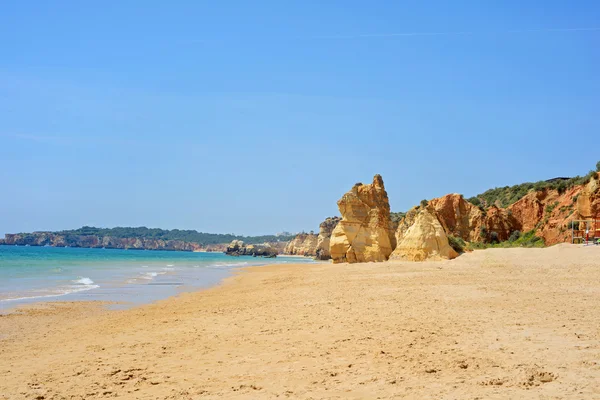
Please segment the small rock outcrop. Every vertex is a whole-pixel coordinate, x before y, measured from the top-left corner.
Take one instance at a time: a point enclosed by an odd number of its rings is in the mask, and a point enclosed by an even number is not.
[[[349,262],[349,263],[379,261],[386,261],[395,247],[395,236],[391,225],[389,200],[381,175],[375,175],[372,184],[366,184],[358,183],[337,202],[342,218],[333,230],[330,241],[330,253],[334,263]]]
[[[450,245],[444,229],[434,214],[428,208],[422,208],[417,214],[413,224],[403,234],[401,240],[391,255],[390,259],[412,261],[452,259],[459,255]]]
[[[277,256],[277,252],[274,248],[267,244],[262,244],[252,245],[254,244],[245,245],[243,241],[239,240],[233,240],[226,248],[225,254],[232,256],[247,256],[273,258]]]
[[[327,260],[331,259],[330,248],[330,241],[332,233],[335,228],[338,224],[341,218],[336,216],[337,217],[330,217],[321,223],[317,241],[316,254],[316,259],[321,260]]]
[[[285,246],[284,254],[293,255],[304,256],[308,256],[312,257],[316,256],[317,247],[318,235],[311,233],[300,233]]]

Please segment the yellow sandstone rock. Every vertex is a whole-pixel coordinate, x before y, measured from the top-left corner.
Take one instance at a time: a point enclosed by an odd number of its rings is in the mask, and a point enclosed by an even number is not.
[[[433,215],[427,208],[423,208],[416,217],[414,222],[403,235],[401,241],[393,252],[390,259],[395,259],[411,261],[439,260],[446,259],[453,259],[459,255],[449,244],[447,236],[442,226],[435,215]]]
[[[311,233],[300,233],[293,239],[289,242],[284,251],[284,254],[304,256],[316,256],[316,252],[317,246],[318,235]]]
[[[391,226],[389,201],[381,175],[375,175],[372,184],[357,184],[338,201],[338,207],[342,216],[341,220],[334,229],[330,241],[330,253],[334,263],[347,262],[351,263],[362,262],[378,262],[387,260],[395,247],[395,239],[394,232]]]

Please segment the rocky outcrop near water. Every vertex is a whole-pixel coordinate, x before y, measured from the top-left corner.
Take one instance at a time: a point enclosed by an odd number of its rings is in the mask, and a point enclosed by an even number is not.
[[[336,216],[337,217],[330,217],[321,223],[319,228],[320,228],[317,240],[316,251],[315,250],[316,255],[315,258],[319,260],[327,260],[331,259],[330,246],[330,241],[333,231],[338,224],[341,218]]]
[[[259,257],[272,258],[277,257],[278,251],[267,243],[263,244],[250,244],[246,245],[243,241],[239,240],[233,240],[230,244],[226,249],[225,254],[232,256],[248,256]]]
[[[182,241],[180,240],[166,240],[143,238],[118,238],[107,236],[79,235],[64,235],[47,232],[35,232],[27,234],[6,234],[4,240],[0,241],[0,244],[8,245],[31,246],[75,247],[143,250],[160,250],[183,251],[199,251],[204,248],[201,244]]]
[[[390,207],[387,193],[381,175],[375,175],[372,184],[366,184],[358,183],[337,202],[342,218],[333,230],[330,241],[330,253],[334,263],[347,262],[351,263],[377,261],[386,261],[395,247],[396,241],[390,217]]]
[[[438,219],[428,208],[423,208],[417,212],[411,226],[404,232],[400,236],[401,240],[391,254],[390,259],[412,261],[438,260],[453,259],[459,255],[450,245],[445,231]]]

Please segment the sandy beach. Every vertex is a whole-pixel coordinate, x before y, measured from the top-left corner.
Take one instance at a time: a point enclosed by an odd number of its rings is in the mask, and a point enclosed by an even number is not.
[[[334,399],[416,398],[422,399],[600,399],[600,247],[560,245],[545,249],[493,249],[469,253],[449,262],[280,265],[246,268],[213,289],[190,293],[127,310],[107,310],[102,304],[90,302],[37,304],[0,317],[0,399],[84,399],[107,398],[142,399],[271,399],[275,398]]]

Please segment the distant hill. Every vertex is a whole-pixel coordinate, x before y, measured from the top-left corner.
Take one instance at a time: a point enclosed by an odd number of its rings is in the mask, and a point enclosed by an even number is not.
[[[219,250],[229,243],[234,240],[241,240],[248,244],[257,244],[267,242],[277,243],[289,241],[293,236],[264,235],[260,236],[245,236],[230,234],[216,234],[199,232],[194,230],[166,230],[155,228],[133,227],[100,228],[85,226],[78,229],[53,232],[41,232],[10,234],[6,234],[4,239],[0,239],[0,244],[13,245],[100,248],[135,249],[192,251],[211,250]]]
[[[169,230],[165,230],[157,228],[135,227],[98,228],[94,227],[85,226],[78,229],[61,231],[52,233],[63,235],[94,236],[108,236],[116,238],[135,238],[146,239],[169,240],[177,240],[196,243],[203,245],[229,243],[234,240],[241,240],[248,244],[255,244],[267,242],[287,241],[292,239],[293,235],[286,236],[280,235],[245,236],[230,234],[221,234],[205,233],[194,230],[181,230],[177,229]]]

